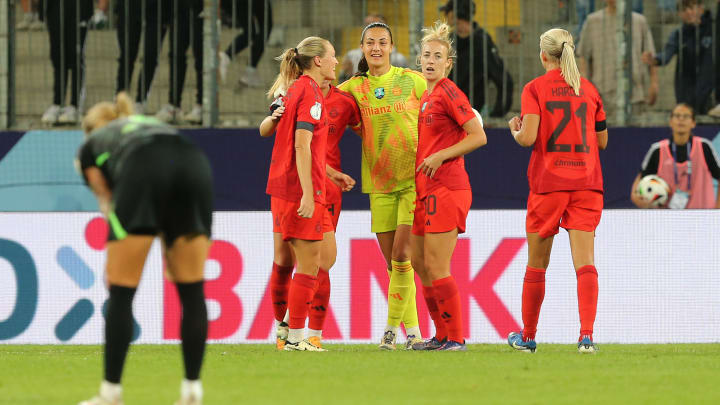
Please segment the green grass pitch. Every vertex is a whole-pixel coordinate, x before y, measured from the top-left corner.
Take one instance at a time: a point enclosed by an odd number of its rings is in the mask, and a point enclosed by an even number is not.
[[[476,404],[489,403],[556,404],[611,404],[720,403],[720,344],[636,345],[600,345],[600,352],[594,355],[579,355],[573,345],[539,345],[536,354],[517,353],[506,345],[469,345],[469,352],[379,352],[375,345],[329,345],[326,353],[277,352],[272,345],[228,345],[214,344],[208,346],[203,372],[206,405],[245,404]],[[102,346],[62,346],[0,345],[0,403],[9,405],[52,404],[75,404],[95,394],[102,376]],[[172,404],[177,399],[182,370],[180,350],[177,345],[137,345],[131,347],[125,370],[124,397],[126,405]]]

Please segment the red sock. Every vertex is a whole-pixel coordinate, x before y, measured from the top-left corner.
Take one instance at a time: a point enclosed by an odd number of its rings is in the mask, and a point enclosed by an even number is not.
[[[461,302],[456,282],[452,276],[433,281],[434,296],[435,296],[441,317],[445,322],[449,339],[460,343],[464,343],[463,333],[462,329],[463,325],[462,321]]]
[[[327,309],[329,304],[331,285],[328,271],[321,269],[320,268],[317,277],[317,284],[318,286],[314,294],[309,310],[309,317],[308,328],[315,330],[322,330],[327,313]]]
[[[596,268],[592,265],[587,265],[580,268],[576,271],[577,282],[578,305],[581,327],[580,335],[590,335],[592,339],[593,326],[596,316],[598,293],[598,274]]]
[[[293,269],[293,266],[280,266],[274,263],[273,264],[270,280],[270,290],[272,303],[275,319],[280,322],[283,321],[287,309],[288,297],[288,292]]]
[[[524,327],[523,332],[523,340],[534,339],[536,333],[538,320],[541,307],[545,293],[545,269],[534,268],[526,265],[526,271],[524,279],[522,295],[522,315]]]
[[[309,275],[296,273],[291,282],[288,297],[289,321],[289,329],[301,329],[305,328],[305,321],[307,317],[309,304],[313,296],[313,290],[318,278]]]
[[[447,338],[447,329],[443,320],[442,320],[435,296],[434,295],[434,287],[430,286],[423,286],[423,293],[426,304],[429,312],[434,324],[436,332],[434,337],[440,341]]]

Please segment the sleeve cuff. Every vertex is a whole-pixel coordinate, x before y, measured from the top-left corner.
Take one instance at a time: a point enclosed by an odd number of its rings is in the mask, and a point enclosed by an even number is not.
[[[296,125],[296,129],[300,129],[307,130],[311,132],[315,131],[314,130],[314,126],[312,123],[303,121],[298,121]]]
[[[599,121],[595,123],[595,132],[601,132],[607,129],[606,119],[602,121]]]

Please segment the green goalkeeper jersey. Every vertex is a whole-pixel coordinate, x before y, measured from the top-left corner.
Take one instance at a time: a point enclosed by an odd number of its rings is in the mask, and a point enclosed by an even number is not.
[[[418,118],[421,98],[427,86],[424,77],[418,72],[407,68],[391,67],[388,72],[380,76],[355,76],[337,87],[342,90],[351,93],[357,102],[362,115],[362,193],[388,193],[414,187],[415,162],[418,139]]]

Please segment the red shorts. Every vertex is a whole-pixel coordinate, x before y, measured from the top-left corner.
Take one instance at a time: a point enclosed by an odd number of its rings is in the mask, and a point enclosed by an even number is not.
[[[330,220],[324,230],[324,232],[336,231],[342,206],[342,189],[330,181],[326,182],[326,202],[325,206],[330,216]]]
[[[273,218],[273,232],[282,234],[283,240],[297,239],[315,241],[323,240],[324,229],[332,226],[328,213],[323,204],[316,202],[314,212],[312,218],[303,218],[298,215],[297,210],[301,202],[295,202],[273,197],[271,197],[271,210]]]
[[[531,233],[537,233],[544,238],[557,234],[560,226],[568,230],[571,229],[591,232],[595,230],[600,221],[603,207],[603,193],[595,190],[581,190],[577,191],[562,191],[540,194],[530,192],[528,199],[526,222],[526,232]]]
[[[459,234],[464,233],[466,225],[466,220],[472,201],[472,194],[471,190],[450,190],[444,187],[440,187],[432,191],[425,197],[416,201],[416,205],[412,229],[412,233],[419,236],[423,236],[427,233],[442,233],[451,231],[457,229]]]

